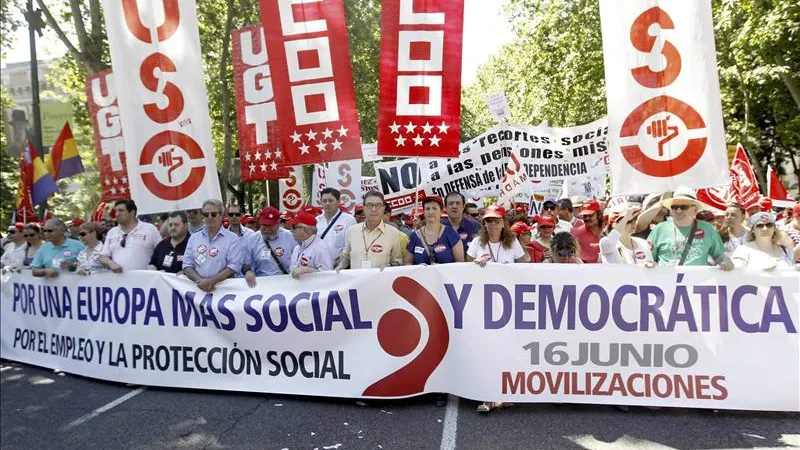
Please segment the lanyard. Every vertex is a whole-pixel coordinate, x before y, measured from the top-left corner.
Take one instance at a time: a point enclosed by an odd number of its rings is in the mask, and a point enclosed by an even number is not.
[[[364,245],[364,257],[367,259],[369,250],[376,241],[381,237],[383,232],[379,228],[379,233],[377,237],[375,237],[369,245],[367,245],[366,240],[366,235],[365,233],[366,227],[365,225],[362,229],[362,238]]]
[[[313,245],[316,240],[317,236],[315,235],[313,240],[308,244],[305,246],[300,248],[300,250],[298,254],[298,259],[301,258],[302,258],[304,251],[308,249],[311,245]],[[268,246],[270,245],[268,244],[267,244]]]
[[[498,246],[497,255],[495,255],[492,249],[492,243],[487,241],[487,245],[493,262],[498,262],[500,252],[503,244],[502,242],[498,243]]]

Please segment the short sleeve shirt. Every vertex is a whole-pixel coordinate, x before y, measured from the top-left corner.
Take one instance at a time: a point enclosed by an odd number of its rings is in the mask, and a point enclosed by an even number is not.
[[[158,230],[154,225],[138,220],[134,228],[127,234],[123,232],[121,228],[117,226],[109,230],[105,240],[102,254],[108,257],[123,268],[123,270],[141,270],[146,269],[149,263],[156,245],[163,240],[162,236]],[[125,246],[121,246],[124,238]]]
[[[351,227],[357,223],[354,216],[345,212],[340,212],[333,216],[330,222],[326,218],[324,213],[317,216],[317,236],[323,239],[329,248],[334,258],[341,254],[346,245],[348,233]],[[333,224],[330,228],[326,234],[325,232],[331,221]]]
[[[214,277],[226,268],[231,269],[236,276],[241,276],[242,256],[238,236],[226,229],[222,228],[213,236],[209,236],[208,229],[204,228],[189,237],[183,260],[183,268],[194,268],[202,278]]]
[[[79,253],[77,260],[78,265],[76,269],[88,272],[104,272],[108,270],[100,261],[101,255],[102,255],[103,243],[100,241],[94,249],[86,248]]]
[[[459,226],[455,231],[459,236],[465,249],[466,249],[471,241],[480,231],[480,223],[473,219],[466,216],[464,216]],[[442,224],[447,225],[451,228],[454,228],[447,217],[441,219]]]
[[[286,271],[290,270],[292,253],[297,244],[291,232],[279,227],[276,237],[265,241],[263,235],[259,232],[252,233],[244,237],[241,242],[243,257],[243,262],[249,265],[251,270],[258,276],[267,276],[282,275],[284,273],[272,257],[273,252]]]
[[[429,246],[420,236],[418,232],[412,233],[409,237],[409,241],[406,247],[407,251],[413,254],[415,265],[422,264],[439,264],[455,262],[453,254],[453,249],[460,241],[460,237],[452,227],[444,227],[443,232],[436,242]]]
[[[645,264],[653,260],[651,251],[649,246],[645,240],[631,236],[631,240],[634,248],[630,249],[624,246],[620,240],[620,233],[616,230],[612,229],[607,236],[603,237],[600,241],[601,252],[602,256],[602,262],[612,264]]]
[[[647,240],[651,247],[653,259],[659,266],[673,266],[679,263],[686,244],[691,227],[677,227],[671,220],[659,224],[652,230]],[[695,266],[709,266],[709,257],[714,261],[724,253],[725,249],[719,234],[713,226],[704,221],[697,221],[697,228],[694,239],[691,244],[684,265]]]
[[[483,258],[490,262],[505,263],[513,263],[517,259],[524,257],[526,254],[524,249],[516,238],[511,248],[504,247],[502,242],[494,243],[489,242],[485,245],[482,244],[478,235],[471,242],[467,251],[467,255],[475,259]]]
[[[170,273],[177,273],[182,270],[183,260],[189,237],[188,236],[176,246],[172,245],[171,239],[165,239],[158,243],[155,248],[149,264],[153,266],[158,270]]]
[[[309,267],[321,271],[333,270],[333,262],[332,253],[327,244],[316,235],[314,235],[299,245],[295,246],[291,256],[291,268],[302,267]]]
[[[76,262],[79,254],[85,249],[84,245],[78,241],[73,239],[66,239],[62,245],[56,247],[50,241],[43,244],[36,253],[30,267],[40,269],[45,268],[61,270],[61,262],[66,261]]]
[[[571,229],[571,234],[577,239],[580,250],[580,259],[585,263],[600,263],[600,240],[601,236],[594,234],[585,224]]]

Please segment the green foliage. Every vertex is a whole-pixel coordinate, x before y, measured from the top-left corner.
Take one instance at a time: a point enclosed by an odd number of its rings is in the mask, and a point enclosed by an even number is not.
[[[11,218],[16,207],[16,194],[19,183],[19,168],[17,158],[13,158],[8,154],[7,147],[8,143],[4,124],[0,124],[0,225],[4,226],[10,223]],[[7,91],[5,87],[0,86],[0,111],[14,107],[13,97]]]

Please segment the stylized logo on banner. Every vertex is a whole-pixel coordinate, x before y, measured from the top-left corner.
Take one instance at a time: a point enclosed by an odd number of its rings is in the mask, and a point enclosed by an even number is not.
[[[232,56],[236,94],[241,180],[245,182],[279,179],[288,177],[289,169],[284,165],[283,156],[278,140],[277,121],[277,114],[274,101],[274,95],[263,30],[261,25],[255,25],[231,32]]]
[[[104,9],[116,84],[125,88],[118,91],[120,114],[124,137],[131,196],[137,201],[140,213],[147,213],[199,208],[205,199],[221,197],[213,147],[211,139],[207,97],[203,76],[196,7],[194,0],[123,0],[119,2],[104,2]]]
[[[289,167],[289,178],[279,180],[280,211],[298,212],[303,206],[304,186],[302,167]]]
[[[698,189],[696,193],[697,200],[712,208],[713,208],[719,211],[725,211],[727,208],[727,204],[732,201],[732,197],[730,189],[724,186],[719,187]]]
[[[327,179],[327,185],[340,191],[341,197],[341,204],[349,213],[354,214],[356,203],[361,203],[361,159],[356,160],[344,161],[330,163]]]
[[[612,155],[612,193],[620,195],[673,190],[679,185],[701,188],[725,183],[727,164],[715,55],[713,51],[714,43],[710,4],[697,0],[653,6],[649,1],[602,0],[601,9],[610,129],[610,147],[616,151]]]
[[[731,187],[735,197],[739,203],[747,209],[758,204],[760,197],[760,189],[758,181],[746,152],[742,145],[738,143],[736,153],[730,167],[730,177]]]
[[[464,0],[436,0],[421,2],[410,0],[389,0],[382,2],[379,115],[378,126],[378,153],[383,156],[457,157],[459,153],[460,133],[461,67]]]
[[[393,212],[409,212],[425,195],[422,187],[428,180],[421,182],[415,157],[401,160],[374,164],[378,188],[383,194],[387,203],[391,206]]]
[[[498,199],[498,204],[507,208],[513,207],[514,199],[518,194],[526,194],[531,192],[532,188],[532,184],[522,164],[518,149],[516,145],[511,154],[502,179],[500,183],[500,193]]]
[[[89,76],[85,82],[88,110],[92,123],[96,147],[97,164],[101,187],[100,201],[106,202],[130,197],[128,176],[125,150],[113,73],[109,69]]]
[[[297,165],[344,160],[361,159],[360,130],[357,115],[343,0],[260,0],[261,15],[266,38],[278,117],[281,142],[287,164]]]

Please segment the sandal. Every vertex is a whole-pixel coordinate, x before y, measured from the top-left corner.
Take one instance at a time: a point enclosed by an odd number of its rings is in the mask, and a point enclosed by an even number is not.
[[[479,404],[476,410],[479,413],[486,413],[490,412],[493,407],[493,403],[489,402],[484,402],[480,404]]]

